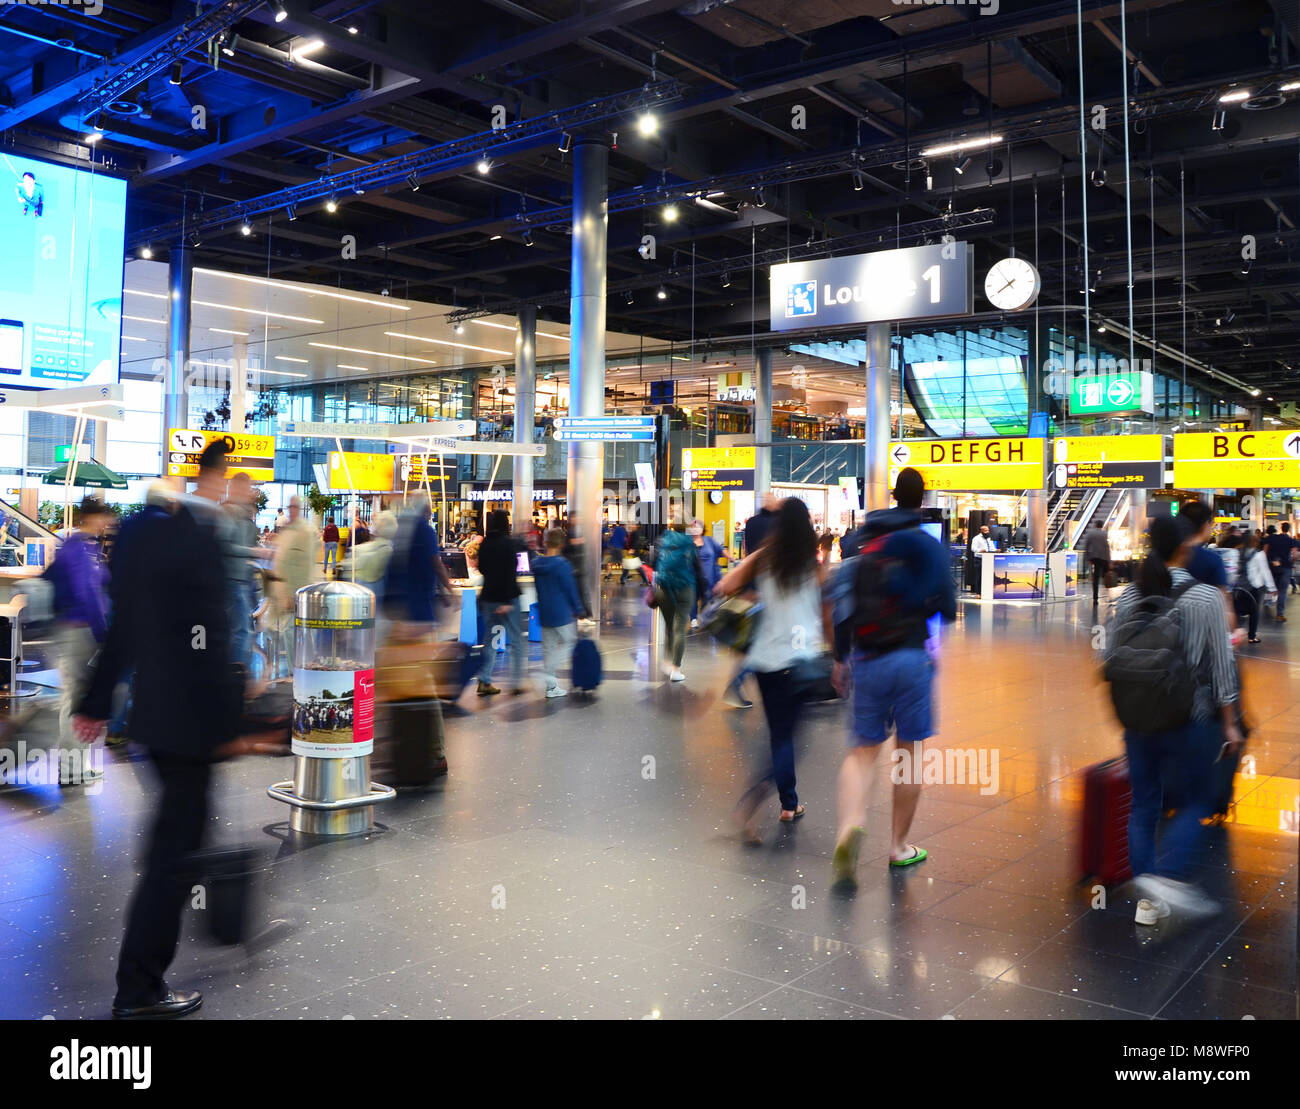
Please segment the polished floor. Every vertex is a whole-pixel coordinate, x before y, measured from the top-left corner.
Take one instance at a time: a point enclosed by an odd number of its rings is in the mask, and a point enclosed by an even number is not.
[[[1119,738],[1094,672],[1089,601],[1034,607],[964,605],[942,648],[939,748],[975,748],[997,772],[996,788],[944,783],[925,788],[912,838],[931,854],[914,869],[887,869],[888,784],[877,781],[855,897],[829,891],[835,780],[846,730],[844,705],[810,709],[800,740],[799,789],[809,815],[795,825],[779,825],[774,800],[762,847],[743,846],[730,834],[726,814],[763,761],[767,738],[760,710],[725,709],[718,697],[734,663],[700,636],[690,638],[682,685],[647,680],[647,613],[632,587],[611,589],[602,640],[607,680],[595,699],[475,698],[471,689],[447,724],[450,774],[442,785],[377,807],[374,833],[345,840],[298,841],[265,786],[290,774],[288,758],[247,757],[218,768],[212,842],[256,842],[266,850],[256,941],[249,950],[205,945],[199,912],[191,912],[170,982],[205,991],[200,1018],[614,1018],[1295,1019],[1297,830],[1300,819],[1300,715],[1297,704],[1300,623],[1267,626],[1243,662],[1254,731],[1231,822],[1208,830],[1202,880],[1223,903],[1223,913],[1203,923],[1137,927],[1128,890],[1110,890],[1104,908],[1075,878],[1083,767],[1117,752]],[[125,903],[134,878],[150,784],[147,765],[110,753],[104,785],[96,791],[34,787],[0,791],[0,1018],[106,1018]],[[44,732],[40,721],[23,729],[32,745]]]

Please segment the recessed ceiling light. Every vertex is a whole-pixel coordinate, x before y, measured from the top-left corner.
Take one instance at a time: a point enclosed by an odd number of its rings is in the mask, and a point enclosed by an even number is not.
[[[338,363],[336,368],[341,369],[353,370],[365,372],[369,372],[369,368],[362,366]]]
[[[246,337],[250,335],[250,332],[213,327],[209,327],[208,330],[217,333],[229,335]]]
[[[309,364],[309,360],[307,359],[281,355],[274,356],[276,360],[302,364]]]
[[[125,292],[154,299],[168,299],[167,295],[158,293],[135,289],[124,289]]]
[[[325,343],[316,341],[309,341],[308,346],[352,353],[358,353],[382,358],[386,358],[417,362],[433,365],[438,363],[434,360],[413,356],[401,355],[389,352],[384,352]]]
[[[489,348],[485,348],[468,344],[397,332],[385,331],[385,336],[424,342],[458,348],[506,356],[510,355],[514,352]]]
[[[1002,136],[994,135],[957,141],[928,148],[922,150],[919,156],[924,157],[938,156],[944,154],[990,146],[1002,141]]]
[[[256,315],[266,318],[279,318],[296,322],[322,325],[325,321],[318,319],[297,316],[289,314],[206,301],[192,300],[192,305],[222,309]]]
[[[135,322],[144,322],[152,324],[163,325],[164,321],[160,319],[151,318],[126,315],[119,317],[123,320],[129,320]]]
[[[195,267],[194,272],[232,280],[275,288],[280,288],[310,296],[321,296],[373,306],[406,311],[411,311],[409,306],[392,302],[391,298],[381,299],[337,292],[323,288],[299,285],[295,283],[240,274],[200,267]]]

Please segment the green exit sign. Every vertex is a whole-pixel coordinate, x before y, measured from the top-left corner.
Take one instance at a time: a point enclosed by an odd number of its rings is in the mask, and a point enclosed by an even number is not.
[[[1153,413],[1153,375],[1143,371],[1128,371],[1111,374],[1076,376],[1070,380],[1069,411],[1071,415],[1112,415],[1136,412]]]
[[[73,456],[73,444],[55,446],[55,463],[65,463],[71,461]],[[88,461],[90,457],[90,444],[82,443],[78,452],[78,461]]]

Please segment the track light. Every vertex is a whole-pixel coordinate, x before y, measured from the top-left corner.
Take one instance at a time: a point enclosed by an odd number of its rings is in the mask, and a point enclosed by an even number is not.
[[[224,55],[232,58],[235,54],[239,36],[232,32],[228,38],[223,38],[221,46],[221,50]]]
[[[412,192],[417,192],[420,186],[417,175],[413,171],[407,175],[406,180]]]
[[[149,246],[144,246],[140,252],[140,258],[147,260],[152,259],[153,253]]]
[[[759,208],[765,208],[766,204],[763,188],[760,186],[755,189],[755,206]]]
[[[196,248],[201,245],[201,239],[199,233],[196,231],[190,232],[189,241],[191,247]]]
[[[1215,109],[1212,119],[1212,131],[1219,132],[1224,130],[1226,123],[1226,110],[1222,108]]]
[[[269,0],[269,6],[273,13],[275,22],[280,23],[287,19],[288,13],[283,3],[279,0]]]
[[[637,128],[639,133],[643,136],[652,136],[658,131],[658,121],[656,116],[652,112],[646,111],[637,119]]]
[[[1245,259],[1242,264],[1240,271],[1242,275],[1249,275],[1253,261],[1249,259]]]
[[[490,171],[491,167],[491,163],[486,154],[484,153],[477,162],[476,166],[477,172],[481,175],[487,175]]]
[[[925,180],[925,188],[927,192],[933,190],[933,177],[931,172],[927,169]]]
[[[669,203],[663,207],[662,213],[664,220],[670,223],[676,221],[679,215],[679,211],[677,205],[673,203]]]
[[[855,170],[852,175],[853,191],[862,191],[864,187],[864,178],[860,171]]]
[[[327,200],[325,205],[327,212],[332,213],[336,212],[338,208],[338,202],[335,195],[331,195]]]
[[[720,284],[722,288],[729,288],[731,284],[729,274],[725,273],[722,275]]]
[[[178,86],[182,83],[183,71],[183,64],[180,60],[176,60],[171,65],[169,77],[169,83],[174,86]]]
[[[634,296],[632,291],[628,290],[625,295],[625,300],[626,304],[630,307],[634,304]]]
[[[358,27],[354,25],[349,25],[347,28],[348,34],[355,35],[359,33]]]
[[[454,333],[458,334],[462,334],[464,330],[462,323],[458,322],[453,326]]]
[[[668,296],[668,292],[662,284],[658,289],[656,295],[658,300],[666,300]]]
[[[296,210],[294,204],[286,204],[286,211],[289,222],[296,220]]]
[[[954,172],[959,175],[964,175],[965,171],[970,165],[972,160],[969,156],[965,156],[954,164]]]
[[[522,236],[522,242],[525,247],[532,247],[534,244],[533,239],[531,234],[531,230],[525,230]]]
[[[572,135],[565,131],[562,135],[558,148],[559,152],[566,153],[571,149],[572,143]]]
[[[241,226],[240,230],[242,235],[246,237],[252,235],[252,226],[246,220]]]

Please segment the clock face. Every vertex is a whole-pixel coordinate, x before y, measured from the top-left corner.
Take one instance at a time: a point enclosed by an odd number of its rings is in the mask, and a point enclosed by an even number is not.
[[[1041,289],[1040,275],[1034,266],[1026,260],[1018,257],[1008,257],[997,262],[989,269],[985,282],[985,295],[994,307],[1007,311],[1019,311],[1027,308],[1033,304]]]

